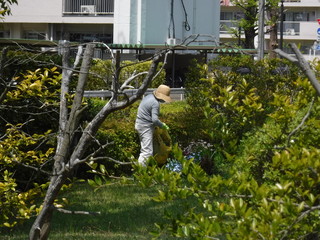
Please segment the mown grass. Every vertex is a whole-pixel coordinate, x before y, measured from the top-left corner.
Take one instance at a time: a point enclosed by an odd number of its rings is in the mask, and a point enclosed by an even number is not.
[[[116,184],[107,186],[96,191],[87,184],[78,184],[62,195],[69,200],[70,204],[66,207],[68,210],[98,212],[102,215],[84,215],[66,214],[57,212],[54,214],[51,233],[49,239],[52,240],[94,240],[132,240],[130,239],[148,240],[152,238],[150,232],[156,230],[155,223],[160,223],[164,221],[163,216],[165,211],[171,211],[175,212],[179,211],[179,203],[157,203],[151,199],[157,191],[156,187],[148,188],[143,188],[136,185],[122,185]],[[22,225],[10,232],[2,233],[0,239],[7,240],[24,240],[28,239],[28,233],[33,219]],[[161,239],[174,239],[167,236]]]

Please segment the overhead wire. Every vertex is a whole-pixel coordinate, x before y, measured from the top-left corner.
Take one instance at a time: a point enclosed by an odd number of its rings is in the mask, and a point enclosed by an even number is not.
[[[172,37],[175,38],[175,29],[174,14],[173,7],[174,9],[174,0],[171,0],[170,18],[170,21],[168,29],[168,35],[170,39],[171,37],[171,24],[172,26]]]
[[[186,31],[190,31],[191,28],[189,23],[188,20],[188,15],[185,7],[184,0],[181,0],[181,2],[184,12],[185,16],[184,27]]]
[[[174,0],[171,0],[170,15],[170,21],[168,29],[168,37],[171,38],[171,25],[172,27],[172,38],[175,38],[175,29],[174,12]],[[190,31],[191,28],[189,23],[188,20],[188,16],[185,5],[184,0],[181,0],[181,3],[183,8],[184,16],[185,16],[184,27],[186,31]]]

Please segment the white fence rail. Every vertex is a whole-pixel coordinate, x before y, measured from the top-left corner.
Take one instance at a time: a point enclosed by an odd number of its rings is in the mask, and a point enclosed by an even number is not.
[[[89,97],[108,98],[112,96],[112,92],[108,90],[92,90],[90,91],[85,91],[84,93],[84,97],[91,98]],[[183,88],[171,88],[171,96],[173,99],[174,100],[182,100],[184,99],[185,89]],[[124,90],[124,93],[129,96],[135,95],[137,93],[137,89],[126,89],[128,90]],[[145,95],[152,93],[155,89],[151,89],[150,87],[145,93]]]

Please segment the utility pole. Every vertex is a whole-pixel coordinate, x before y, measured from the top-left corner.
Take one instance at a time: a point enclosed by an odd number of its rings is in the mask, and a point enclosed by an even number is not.
[[[258,60],[259,60],[263,59],[264,55],[264,17],[265,0],[259,0],[259,15],[258,32],[258,47],[257,56]]]
[[[284,15],[284,0],[281,0],[280,15],[280,42],[279,46],[280,44],[279,48],[282,50],[283,50],[283,31],[284,25],[283,21]]]

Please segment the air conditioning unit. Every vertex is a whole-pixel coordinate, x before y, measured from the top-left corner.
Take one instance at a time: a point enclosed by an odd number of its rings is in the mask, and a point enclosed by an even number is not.
[[[81,5],[81,13],[88,14],[94,14],[95,12],[95,5]]]
[[[181,43],[181,40],[176,38],[168,38],[167,40],[167,44],[170,45],[177,45]]]
[[[290,29],[286,29],[287,35],[295,35],[295,29],[289,28]]]

